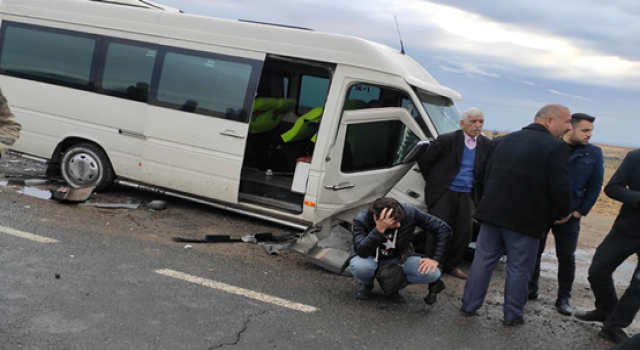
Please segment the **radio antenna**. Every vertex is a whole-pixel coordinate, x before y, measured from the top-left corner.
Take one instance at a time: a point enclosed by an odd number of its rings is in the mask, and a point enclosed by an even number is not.
[[[394,15],[395,20],[399,37],[400,41],[401,48],[401,52],[404,56],[405,53],[405,50],[401,34],[400,29],[397,18],[398,17]]]

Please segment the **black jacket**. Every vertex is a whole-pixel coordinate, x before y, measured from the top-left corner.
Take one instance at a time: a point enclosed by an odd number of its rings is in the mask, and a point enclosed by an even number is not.
[[[613,199],[620,201],[623,205],[614,223],[613,230],[619,233],[632,236],[640,237],[640,150],[635,150],[628,153],[618,170],[614,174],[605,188],[606,195]]]
[[[494,140],[485,161],[477,173],[475,188],[481,197],[481,201],[473,216],[478,220],[506,228],[532,237],[541,238],[555,220],[565,217],[571,213],[571,198],[568,165],[570,147],[563,141],[553,136],[543,125],[531,124],[521,130]]]
[[[411,243],[415,229],[418,227],[424,231],[433,233],[436,239],[436,243],[433,255],[430,258],[441,263],[444,259],[451,234],[451,228],[444,221],[423,212],[411,205],[403,203],[402,207],[405,212],[405,215],[398,230],[397,245],[401,258],[402,263],[411,255],[415,255]],[[375,256],[375,252],[379,245],[384,242],[384,237],[383,233],[377,231],[376,226],[374,221],[368,217],[368,210],[364,209],[355,216],[353,224],[354,244],[353,250],[350,259],[356,255],[364,258]]]
[[[465,142],[464,134],[462,130],[458,130],[453,132],[441,135],[432,144],[423,155],[418,163],[421,173],[426,182],[425,193],[425,202],[428,206],[432,206],[445,192],[457,175],[460,169]],[[483,135],[479,135],[476,142],[475,170],[477,170],[484,159],[490,147],[491,141]],[[479,198],[476,197],[476,203]]]

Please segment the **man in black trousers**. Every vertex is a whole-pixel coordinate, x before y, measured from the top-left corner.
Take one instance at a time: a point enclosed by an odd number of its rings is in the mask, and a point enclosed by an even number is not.
[[[545,106],[536,114],[534,123],[518,131],[494,140],[485,161],[477,173],[476,190],[481,197],[480,203],[474,215],[481,225],[474,258],[464,292],[461,311],[464,316],[473,316],[483,303],[496,265],[503,255],[507,254],[507,273],[504,299],[504,326],[514,326],[524,323],[523,314],[528,295],[528,283],[535,264],[540,240],[552,223],[560,224],[569,220],[571,211],[571,198],[568,172],[569,146],[559,138],[570,129],[571,117],[569,109],[556,103]]]
[[[594,127],[595,117],[582,113],[574,113],[572,117],[572,130],[562,138],[571,148],[571,156],[569,160],[569,171],[572,189],[572,216],[569,221],[561,225],[554,225],[551,229],[555,238],[556,253],[559,267],[557,276],[559,288],[557,293],[556,308],[561,314],[568,316],[572,315],[573,310],[569,302],[575,277],[575,252],[577,248],[580,229],[581,218],[589,213],[596,202],[601,192],[604,172],[603,156],[601,148],[589,143]],[[540,273],[541,257],[544,251],[548,233],[546,233],[541,241],[535,270],[529,285],[529,300],[538,299],[538,284]]]
[[[483,112],[477,108],[471,108],[462,114],[460,124],[462,129],[453,132],[441,135],[432,144],[418,162],[422,174],[426,182],[425,199],[429,213],[449,224],[453,228],[453,233],[442,268],[444,272],[448,273],[458,278],[465,279],[469,276],[460,269],[460,264],[471,240],[473,224],[472,216],[476,201],[473,194],[474,186],[474,173],[483,160],[490,146],[490,140],[481,134],[484,122]],[[431,245],[427,243],[426,250],[431,250]]]
[[[640,270],[640,262],[637,266],[630,284],[619,301],[612,276],[613,272],[630,256],[634,254],[640,255],[640,150],[635,150],[628,153],[622,163],[605,188],[606,195],[623,203],[622,207],[610,232],[597,249],[588,273],[588,280],[595,296],[595,310],[581,313],[576,313],[575,317],[583,321],[598,322],[603,322],[603,327],[599,334],[603,337],[611,340],[619,344],[628,339],[628,335],[622,330],[631,324],[640,307],[640,281],[638,277]]]

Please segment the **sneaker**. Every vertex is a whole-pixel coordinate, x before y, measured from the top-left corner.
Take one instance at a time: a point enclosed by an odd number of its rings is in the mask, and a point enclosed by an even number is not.
[[[625,341],[629,339],[629,336],[625,333],[623,329],[618,327],[614,328],[605,328],[603,327],[599,334],[601,337],[612,341],[617,344],[621,344],[625,342]]]
[[[355,294],[355,298],[361,300],[366,300],[370,298],[371,291],[373,288],[373,284],[369,285],[367,285],[363,283],[359,283],[359,284],[356,289]]]
[[[385,297],[392,301],[396,303],[403,304],[407,302],[406,298],[399,292],[395,292],[395,293],[385,295]]]
[[[428,287],[429,291],[428,295],[424,298],[425,303],[428,305],[432,305],[436,303],[437,301],[437,295],[441,292],[446,288],[444,282],[439,279],[435,282],[431,283]]]

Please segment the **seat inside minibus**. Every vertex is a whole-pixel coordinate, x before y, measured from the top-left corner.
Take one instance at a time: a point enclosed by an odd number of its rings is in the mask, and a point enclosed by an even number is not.
[[[330,64],[268,56],[265,62],[258,88],[249,124],[249,132],[241,177],[240,200],[301,214],[305,194],[292,192],[293,179],[298,162],[310,162],[315,148],[315,140],[322,117],[331,79],[331,73],[335,66]]]

